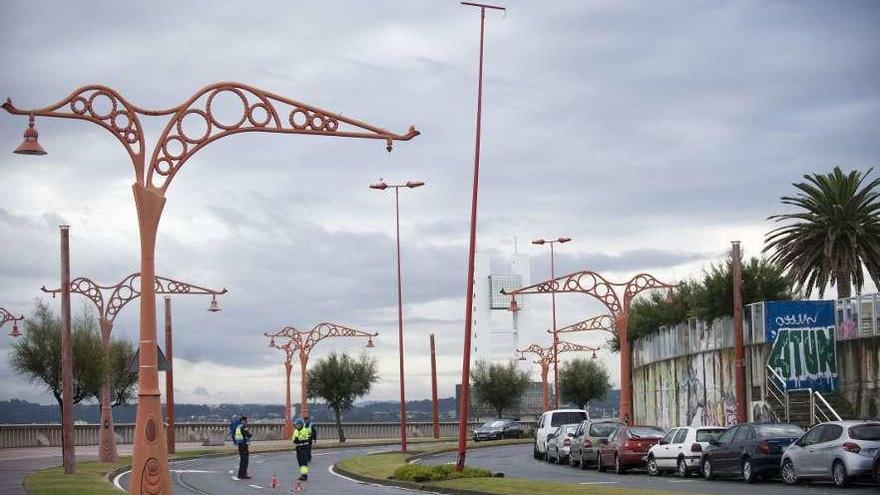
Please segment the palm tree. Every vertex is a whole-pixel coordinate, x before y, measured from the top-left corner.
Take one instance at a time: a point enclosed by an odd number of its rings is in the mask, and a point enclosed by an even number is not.
[[[838,298],[850,297],[853,283],[860,294],[864,281],[863,264],[876,285],[880,285],[880,177],[866,183],[872,169],[865,172],[855,171],[845,174],[838,166],[831,173],[804,175],[805,182],[792,184],[800,191],[794,196],[782,196],[781,203],[800,208],[798,212],[769,216],[768,220],[787,223],[766,233],[764,251],[773,251],[770,259],[789,272],[797,283],[798,291],[805,289],[808,295],[815,287],[821,298],[828,283],[837,287]]]

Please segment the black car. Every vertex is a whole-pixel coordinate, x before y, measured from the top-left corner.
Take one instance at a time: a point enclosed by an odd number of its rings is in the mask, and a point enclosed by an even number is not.
[[[768,478],[779,474],[781,457],[783,450],[802,435],[803,431],[799,426],[789,423],[745,423],[732,427],[713,440],[703,454],[702,471],[705,478],[710,479],[717,477],[741,477],[748,483],[752,483],[761,478]]]
[[[498,439],[511,438],[522,438],[524,434],[523,428],[517,421],[510,419],[495,419],[486,422],[479,427],[473,430],[473,440],[477,441]]]
[[[873,463],[873,474],[874,480],[876,484],[880,485],[880,448],[875,453]]]

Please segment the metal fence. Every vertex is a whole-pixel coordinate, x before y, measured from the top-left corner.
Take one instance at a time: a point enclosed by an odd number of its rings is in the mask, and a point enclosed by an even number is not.
[[[55,446],[61,446],[61,427],[57,424],[23,424],[21,425],[0,425],[0,448]],[[204,442],[211,438],[225,438],[228,431],[228,423],[178,423],[174,425],[177,442]],[[342,423],[346,439],[389,439],[398,438],[400,433],[400,423]],[[249,428],[256,440],[282,440],[282,423],[250,423]],[[81,446],[99,444],[99,424],[88,425],[75,425],[75,444]],[[407,424],[409,438],[428,437],[433,434],[432,422],[411,422]],[[132,444],[134,439],[134,424],[114,424],[118,444]],[[336,423],[316,423],[321,438],[330,439],[336,438]],[[453,437],[458,435],[458,422],[440,422],[440,435],[444,437]],[[534,427],[534,422],[521,422],[527,430]],[[470,422],[469,428],[479,427],[480,422]]]

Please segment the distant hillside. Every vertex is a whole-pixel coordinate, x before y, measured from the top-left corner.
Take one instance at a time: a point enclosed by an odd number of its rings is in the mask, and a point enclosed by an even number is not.
[[[244,414],[250,416],[252,421],[280,421],[283,416],[283,405],[249,404],[223,404],[219,405],[191,404],[175,404],[175,415],[178,422],[203,422],[228,421],[231,416]],[[43,405],[13,399],[0,402],[0,424],[55,423],[60,421],[59,407],[52,405]],[[399,421],[399,402],[386,402],[366,401],[357,404],[343,415],[343,420],[351,422]],[[407,416],[410,421],[430,421],[432,417],[432,407],[430,399],[407,402]],[[76,405],[74,409],[75,420],[93,423],[99,422],[100,411],[98,403]],[[133,405],[123,405],[113,409],[114,421],[118,423],[134,423],[137,408]],[[308,404],[311,415],[316,422],[333,421],[332,413],[322,404]],[[455,398],[444,398],[439,400],[441,419],[453,417],[455,409]]]

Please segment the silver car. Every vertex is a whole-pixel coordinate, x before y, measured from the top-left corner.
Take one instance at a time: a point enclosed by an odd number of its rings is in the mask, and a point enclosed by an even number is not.
[[[791,486],[802,480],[813,479],[831,479],[837,487],[844,487],[852,478],[872,475],[874,455],[880,447],[880,421],[837,421],[820,424],[814,427],[787,448],[781,458],[781,469],[783,481]]]
[[[570,453],[570,449],[572,442],[572,438],[579,424],[568,424],[560,426],[553,434],[548,436],[546,447],[546,459],[548,462],[562,464],[567,463]]]

